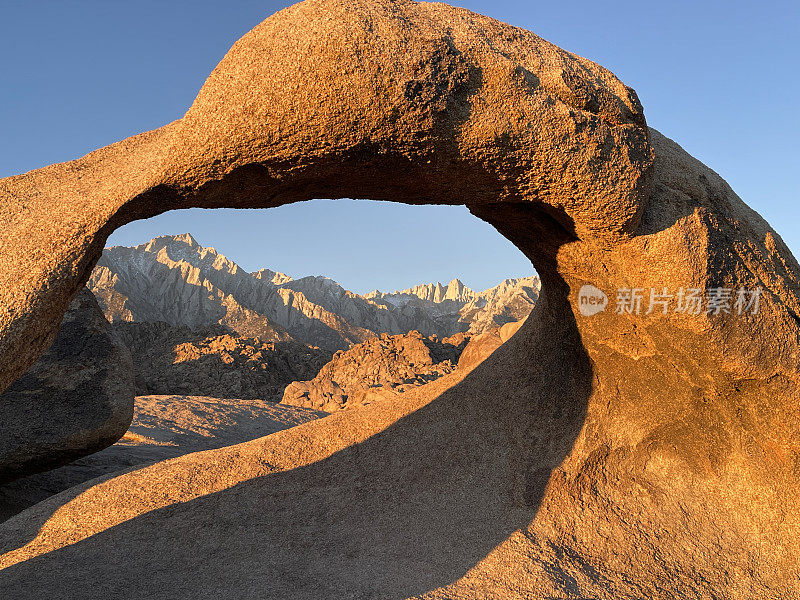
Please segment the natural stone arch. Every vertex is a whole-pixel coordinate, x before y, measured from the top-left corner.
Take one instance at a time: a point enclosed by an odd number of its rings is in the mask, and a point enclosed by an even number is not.
[[[634,93],[603,68],[561,50],[530,33],[462,10],[411,2],[326,2],[300,3],[273,16],[238,41],[209,78],[185,117],[160,129],[125,140],[74,161],[2,180],[3,228],[0,251],[15,259],[0,281],[4,311],[0,319],[0,388],[6,385],[44,349],[57,319],[95,261],[109,232],[126,222],[182,207],[266,207],[317,197],[348,197],[395,200],[413,203],[457,203],[475,207],[498,202],[535,202],[581,234],[613,238],[635,229],[648,193],[652,159],[641,109]]]
[[[664,595],[788,596],[796,589],[798,512],[795,437],[800,429],[791,401],[798,393],[800,267],[778,237],[719,177],[655,131],[648,131],[635,94],[606,70],[516,28],[445,5],[400,1],[348,2],[309,0],[272,16],[237,43],[215,71],[184,118],[161,129],[120,142],[75,161],[0,181],[3,225],[0,254],[12,267],[0,275],[0,385],[7,385],[43,348],[67,302],[85,279],[111,230],[128,221],[181,207],[272,206],[313,197],[360,197],[420,203],[464,203],[530,256],[543,281],[542,301],[518,335],[461,383],[447,391],[437,387],[404,417],[388,406],[362,416],[342,417],[313,426],[323,442],[290,433],[258,445],[217,454],[248,481],[275,471],[259,463],[257,447],[288,471],[272,481],[291,481],[296,490],[346,463],[350,449],[369,442],[387,476],[404,472],[384,454],[388,446],[410,448],[429,472],[443,479],[472,466],[448,454],[423,463],[424,444],[412,444],[414,425],[430,434],[441,420],[442,434],[465,450],[482,427],[489,431],[468,456],[493,468],[468,472],[491,476],[497,495],[469,480],[506,515],[494,531],[460,495],[445,495],[462,510],[476,547],[434,577],[397,586],[409,596],[452,583],[464,598],[480,583],[502,598],[523,581],[537,592],[621,598]],[[39,556],[11,573],[12,580],[48,561],[67,561],[82,549],[69,543],[103,532],[83,547],[97,554],[114,541],[115,527],[162,523],[172,504],[228,491],[234,478],[189,459],[126,475],[67,504],[53,522],[32,533],[21,519],[8,527],[6,565]],[[763,287],[762,309],[757,315],[576,315],[576,291],[588,282],[612,294],[618,287]],[[136,492],[136,484],[153,477],[186,484],[165,495]],[[191,515],[186,507],[170,523],[178,534]],[[399,546],[394,560],[414,561],[413,548]],[[186,472],[202,474],[202,484],[189,485]],[[88,525],[74,518],[89,511],[98,514]],[[738,557],[765,546],[771,553]],[[35,523],[55,505],[40,506]],[[102,509],[124,504],[122,514]],[[282,459],[281,451],[307,458]]]

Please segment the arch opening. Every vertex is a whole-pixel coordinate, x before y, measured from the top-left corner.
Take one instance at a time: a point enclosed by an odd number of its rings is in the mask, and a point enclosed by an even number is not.
[[[272,436],[263,448],[258,440],[244,445],[234,461],[246,471],[228,465],[228,482],[180,504],[140,510],[97,537],[55,550],[56,556],[80,551],[86,558],[109,542],[109,537],[159,529],[174,540],[186,539],[172,511],[189,511],[220,524],[215,505],[260,507],[271,498],[293,496],[290,521],[274,520],[239,512],[239,517],[262,524],[260,549],[248,548],[247,555],[270,556],[268,569],[286,570],[298,555],[273,551],[272,546],[288,543],[284,535],[298,523],[317,522],[320,538],[302,551],[306,565],[323,564],[333,544],[348,561],[347,568],[362,573],[374,560],[356,550],[365,544],[381,553],[407,557],[392,564],[381,562],[380,575],[368,585],[386,597],[404,598],[445,586],[463,577],[498,546],[533,520],[552,475],[569,451],[582,426],[592,385],[592,370],[580,340],[568,301],[568,286],[559,278],[554,262],[544,263],[550,274],[535,309],[518,333],[469,373],[446,377],[405,393],[395,406],[383,399],[359,409],[332,415],[329,427],[315,429],[316,422],[306,424],[306,433],[289,437]],[[502,223],[503,229],[517,244],[540,244],[546,239],[570,241],[575,238],[552,224],[550,218],[523,205],[481,211],[484,221]],[[280,468],[273,472],[246,472],[250,452],[269,455]],[[211,547],[216,534],[211,531],[194,539],[199,553]],[[131,474],[145,490],[152,484],[154,475],[146,469]],[[39,534],[22,530],[7,543],[21,546]],[[142,573],[154,567],[147,559],[131,564],[131,570]],[[559,247],[555,242],[532,256],[541,261]],[[342,509],[333,499],[342,497],[342,489],[351,504],[342,520]],[[168,543],[162,547],[169,560],[178,560],[178,548]],[[164,590],[187,582],[160,581]],[[18,565],[21,573],[34,566],[28,561]],[[221,462],[233,449],[219,449]],[[358,541],[348,536],[354,531],[361,532]],[[369,508],[381,504],[380,514]],[[533,217],[542,225],[530,226]],[[310,459],[297,460],[305,452]]]
[[[582,430],[594,374],[569,302],[573,243],[606,250],[635,231],[650,193],[653,156],[636,94],[602,67],[558,49],[530,33],[443,5],[399,1],[352,3],[313,0],[280,12],[242,38],[214,71],[185,117],[156,131],[136,136],[70,163],[0,181],[0,191],[18,213],[38,221],[27,238],[20,223],[0,235],[18,245],[19,262],[0,276],[0,284],[15,312],[1,322],[0,386],[5,386],[46,347],[70,298],[87,281],[110,233],[126,223],[177,208],[273,207],[317,197],[353,197],[421,204],[463,204],[506,236],[532,261],[544,284],[538,304],[516,336],[457,383],[409,395],[401,407],[381,404],[319,420],[264,441],[220,451],[217,462],[182,469],[190,460],[149,467],[107,482],[105,497],[92,487],[59,509],[59,515],[80,513],[82,503],[108,502],[129,483],[148,489],[157,470],[187,494],[176,504],[168,493],[151,503],[146,492],[124,504],[125,513],[93,508],[99,519],[79,536],[60,539],[43,560],[58,559],[79,551],[97,555],[119,535],[162,531],[171,540],[184,540],[195,509],[212,528],[192,550],[211,547],[221,530],[237,524],[220,517],[219,500],[262,528],[253,545],[231,549],[238,562],[258,557],[250,572],[269,582],[310,557],[316,570],[345,565],[349,573],[378,572],[364,595],[408,597],[453,583],[534,520],[549,485],[563,485],[564,474],[557,471]],[[290,544],[284,532],[299,532],[308,522],[318,524],[320,535],[298,554],[277,551]],[[299,497],[281,519],[259,518],[262,498]],[[161,576],[149,557],[123,562],[149,582]],[[19,530],[10,545],[44,539],[53,524],[49,522],[38,531]],[[159,590],[181,585],[218,589],[223,583],[198,580],[158,581]],[[166,542],[161,556],[177,560],[185,550]],[[34,567],[35,559],[16,565],[18,574]],[[349,584],[331,572],[330,586]],[[222,578],[243,572],[234,563]],[[187,484],[187,479],[206,482],[201,489]],[[376,548],[377,563],[362,548]],[[330,547],[343,548],[331,562]],[[109,560],[88,566],[98,572]]]
[[[471,369],[513,334],[538,299],[540,283],[526,258],[509,244],[496,243],[503,238],[468,212],[451,207],[408,207],[410,212],[384,210],[405,205],[335,200],[312,202],[289,219],[296,229],[316,212],[329,227],[332,213],[346,209],[351,220],[366,218],[352,207],[372,205],[371,225],[361,222],[350,224],[358,230],[370,226],[384,234],[391,226],[398,234],[411,225],[420,228],[424,240],[435,234],[444,238],[438,247],[428,242],[425,251],[403,261],[418,264],[434,251],[443,254],[464,235],[471,241],[460,263],[450,256],[447,269],[430,271],[431,278],[414,268],[412,279],[396,279],[381,292],[362,282],[360,295],[320,277],[289,277],[263,258],[263,249],[248,257],[250,269],[244,269],[222,253],[226,244],[204,247],[191,236],[161,236],[157,233],[193,227],[179,210],[179,228],[159,217],[134,234],[144,244],[106,249],[87,282],[118,335],[133,354],[137,396],[200,396],[254,400],[282,401],[287,384],[310,384],[312,389],[287,400],[292,405],[329,412],[370,403],[390,393],[407,390],[457,370]],[[402,354],[405,345],[424,355],[421,366],[413,363],[419,356],[378,365],[392,372],[381,381],[367,381],[366,368],[361,366],[346,384],[338,380],[333,391],[321,370],[337,352],[383,335],[392,338],[343,359],[339,371],[365,358],[363,352]],[[27,488],[26,497],[42,499],[35,487],[53,492],[73,481],[66,466],[58,471],[59,483],[50,476],[34,476],[3,491],[10,499],[20,488]],[[205,219],[189,219],[213,238],[223,216],[214,210],[201,212]],[[252,232],[264,230],[253,214],[236,212],[226,227],[238,229],[247,221]],[[78,462],[81,478],[93,473],[90,464],[107,459],[102,455]],[[455,277],[468,268],[467,281],[491,281],[495,284],[471,289]],[[493,258],[477,272],[475,247]],[[329,232],[327,240],[318,244],[318,253],[338,239]],[[270,213],[293,210],[289,207],[255,211],[270,219]],[[438,273],[448,273],[444,284],[427,282]],[[268,255],[279,256],[287,251],[279,242]],[[300,273],[315,269],[314,262],[307,257]],[[404,255],[403,245],[396,240],[391,243],[393,251]],[[456,229],[445,235],[447,217],[454,221]],[[513,259],[519,257],[508,270],[495,263]],[[147,430],[134,428],[126,436],[143,436]],[[406,339],[411,331],[419,331],[422,339]],[[124,453],[130,450],[131,439],[123,438]],[[53,468],[60,463],[56,458],[41,467]],[[405,240],[406,249],[417,245],[418,241]],[[146,401],[160,410],[163,401]],[[335,258],[354,253],[352,246]],[[369,243],[386,243],[386,239],[373,238]]]

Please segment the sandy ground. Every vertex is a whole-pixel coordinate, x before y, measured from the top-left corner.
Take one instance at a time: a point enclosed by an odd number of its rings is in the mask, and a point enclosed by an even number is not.
[[[218,448],[251,440],[319,418],[327,413],[306,408],[290,406],[261,400],[225,399],[197,396],[137,396],[133,422],[125,436],[115,444],[101,451],[54,470],[37,474],[0,486],[0,519],[4,520],[26,508],[70,487],[97,477],[194,452]]]

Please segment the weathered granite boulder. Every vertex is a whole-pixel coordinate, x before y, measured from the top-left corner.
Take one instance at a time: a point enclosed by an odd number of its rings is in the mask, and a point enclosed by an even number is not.
[[[37,362],[0,395],[0,483],[59,466],[107,447],[122,437],[131,422],[134,403],[134,374],[131,358],[125,346],[116,338],[90,290],[82,289],[69,306],[53,344]]]
[[[460,356],[458,362],[458,369],[472,369],[483,361],[513,336],[524,323],[524,319],[516,322],[507,323],[500,327],[486,331],[480,334],[471,337]]]
[[[0,527],[0,587],[15,597],[263,596],[286,598],[796,598],[799,592],[800,492],[800,388],[800,267],[777,234],[714,173],[659,133],[647,128],[636,94],[605,69],[517,28],[444,4],[391,0],[307,0],[269,18],[237,42],[210,77],[185,117],[163,128],[117,143],[80,159],[0,181],[0,386],[14,380],[47,344],[72,293],[85,281],[110,231],[131,220],[190,206],[268,207],[316,197],[354,197],[420,203],[464,203],[531,258],[543,284],[539,302],[518,333],[464,377],[458,371],[395,398],[326,417],[249,443],[175,459],[66,492],[23,512]]]

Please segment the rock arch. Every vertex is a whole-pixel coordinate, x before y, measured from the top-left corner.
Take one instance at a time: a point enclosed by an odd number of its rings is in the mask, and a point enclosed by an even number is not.
[[[797,397],[800,297],[799,266],[781,240],[717,175],[646,124],[636,94],[608,71],[524,31],[458,8],[403,0],[308,0],[273,15],[237,42],[212,74],[183,119],[63,164],[0,180],[0,255],[8,267],[0,273],[0,388],[9,384],[46,346],[69,300],[85,280],[111,230],[129,221],[184,207],[268,207],[315,197],[359,197],[415,203],[460,203],[496,227],[530,258],[543,279],[542,301],[518,335],[464,381],[398,408],[382,407],[365,417],[345,416],[314,426],[322,441],[312,442],[298,433],[216,455],[232,471],[203,470],[202,457],[182,462],[201,482],[178,484],[165,495],[135,489],[145,476],[179,483],[185,475],[173,464],[123,476],[68,503],[36,534],[20,519],[5,527],[7,580],[19,583],[37,567],[119,548],[116,530],[147,537],[172,504],[183,503],[173,524],[175,536],[190,530],[192,505],[202,514],[215,514],[210,496],[228,493],[245,507],[253,486],[230,487],[264,477],[295,491],[362,460],[377,491],[390,474],[409,487],[393,494],[422,494],[466,469],[470,485],[442,488],[468,534],[439,532],[456,550],[432,575],[415,573],[414,561],[435,558],[395,538],[372,537],[378,566],[393,558],[402,568],[371,591],[353,568],[372,564],[328,517],[321,516],[326,544],[342,544],[359,559],[330,586],[403,598],[450,586],[460,596],[513,597],[513,589],[608,598],[789,595],[796,590],[798,422],[790,400]],[[618,288],[763,288],[758,314],[578,314],[577,293],[585,283],[614,295]],[[411,451],[419,478],[388,457],[389,448]],[[461,497],[471,489],[494,504],[488,514]],[[94,514],[89,523],[59,525],[86,510]],[[434,442],[438,435],[452,442],[471,462]],[[440,510],[422,520],[431,528],[448,514]],[[348,458],[361,447],[371,448],[373,458]],[[244,577],[226,579],[229,587],[253,585]],[[38,507],[37,525],[58,504]],[[440,452],[435,461],[422,455],[426,444]],[[111,501],[126,505],[122,511],[102,511]],[[104,567],[92,565],[92,576],[101,579]]]
[[[0,242],[3,255],[14,258],[2,275],[1,388],[43,349],[57,317],[87,275],[110,231],[128,221],[183,207],[268,207],[316,197],[352,197],[420,203],[456,203],[478,208],[493,203],[535,203],[578,234],[612,239],[635,229],[650,188],[652,157],[640,105],[634,93],[603,68],[561,50],[530,33],[465,11],[411,2],[305,2],[275,14],[238,41],[211,75],[185,117],[160,129],[130,138],[79,159],[3,180],[0,187],[5,225]]]

